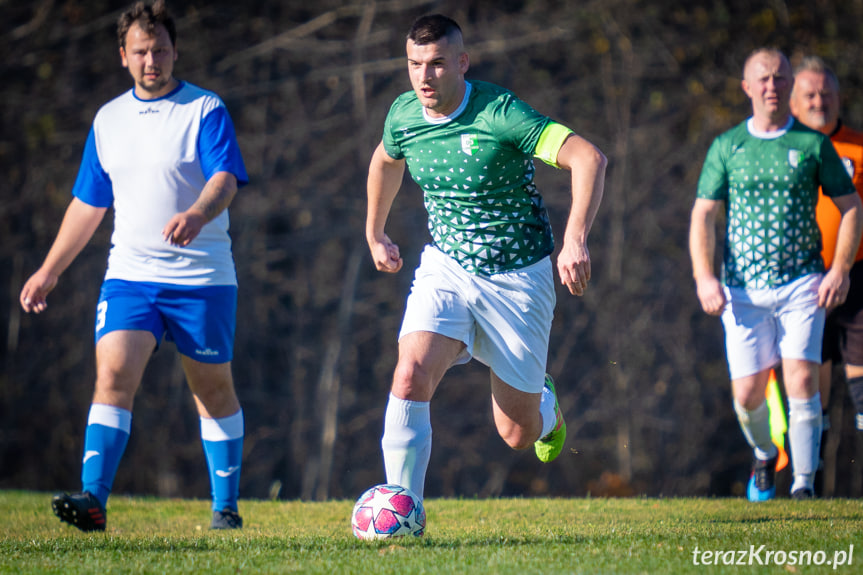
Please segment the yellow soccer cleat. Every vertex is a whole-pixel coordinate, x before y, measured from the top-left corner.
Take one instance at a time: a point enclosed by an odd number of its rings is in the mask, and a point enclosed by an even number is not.
[[[557,458],[563,448],[566,437],[566,426],[555,389],[553,379],[546,373],[545,380],[545,385],[555,397],[556,424],[553,430],[544,437],[535,442],[535,451],[539,460],[545,463],[550,462]]]

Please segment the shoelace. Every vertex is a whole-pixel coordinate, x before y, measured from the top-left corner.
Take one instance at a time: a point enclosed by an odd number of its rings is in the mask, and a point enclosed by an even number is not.
[[[771,487],[770,483],[771,483],[770,479],[771,471],[770,466],[773,461],[769,461],[765,462],[759,462],[754,471],[755,477],[755,486],[761,491],[765,491]]]

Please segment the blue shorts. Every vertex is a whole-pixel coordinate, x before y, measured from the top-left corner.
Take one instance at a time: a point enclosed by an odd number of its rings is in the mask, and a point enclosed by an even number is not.
[[[103,283],[97,308],[95,331],[96,343],[104,335],[112,331],[123,330],[138,330],[152,332],[158,345],[162,338],[175,343],[179,352],[199,362],[217,364],[231,362],[236,322],[237,286],[190,286],[109,279]]]

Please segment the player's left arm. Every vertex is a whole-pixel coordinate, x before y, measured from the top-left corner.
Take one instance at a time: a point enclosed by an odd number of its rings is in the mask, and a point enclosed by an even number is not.
[[[211,98],[206,102],[212,107],[202,118],[198,136],[198,148],[200,165],[207,180],[196,202],[183,212],[174,215],[163,229],[162,234],[166,242],[182,247],[188,246],[199,234],[202,228],[229,207],[239,187],[247,184],[249,180],[239,147],[233,122],[226,108],[218,98]]]
[[[203,227],[228,208],[237,192],[238,187],[236,176],[229,172],[221,171],[213,174],[207,182],[197,201],[185,211],[175,214],[164,228],[162,234],[166,241],[174,245],[185,247],[198,235]]]
[[[598,148],[585,139],[570,132],[557,153],[555,164],[571,172],[571,183],[572,203],[564,235],[563,245],[557,261],[557,266],[561,282],[574,295],[583,295],[591,276],[591,263],[587,243],[588,236],[602,199],[607,159]]]
[[[859,245],[863,228],[863,203],[857,192],[831,198],[842,215],[837,234],[837,242],[833,263],[821,283],[819,289],[819,306],[829,309],[842,304],[846,299],[850,286],[849,272],[854,262]]]

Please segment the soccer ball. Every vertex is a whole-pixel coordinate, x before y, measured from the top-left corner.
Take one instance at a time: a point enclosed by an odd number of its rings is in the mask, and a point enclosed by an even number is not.
[[[351,522],[353,534],[361,540],[386,539],[408,535],[421,536],[425,533],[426,518],[425,511],[421,500],[407,488],[392,484],[383,484],[370,488],[359,497],[353,508]]]

